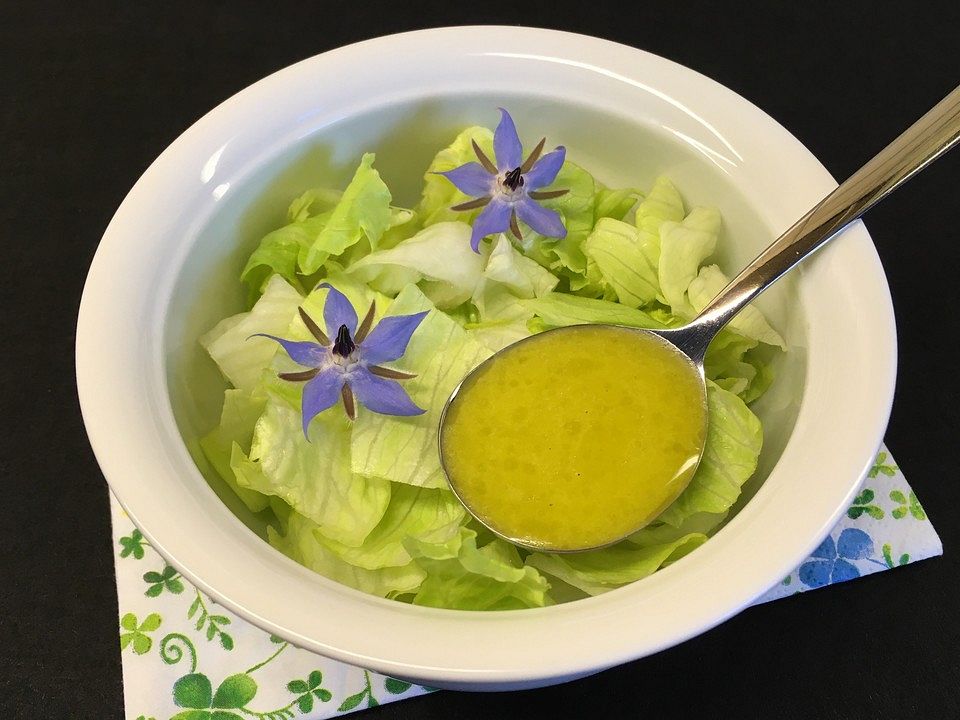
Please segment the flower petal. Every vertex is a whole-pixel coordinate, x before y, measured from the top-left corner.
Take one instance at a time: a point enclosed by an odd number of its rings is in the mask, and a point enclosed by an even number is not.
[[[528,225],[535,231],[543,236],[561,238],[566,237],[566,230],[557,211],[543,207],[529,197],[525,197],[514,206],[519,219]]]
[[[479,252],[479,243],[486,236],[504,231],[509,229],[512,206],[498,198],[494,198],[474,220],[471,238],[471,247],[475,252]]]
[[[369,334],[361,346],[361,358],[364,363],[374,365],[395,360],[403,355],[411,337],[429,311],[425,311],[413,315],[397,316],[383,318]]]
[[[464,194],[475,197],[484,196],[491,194],[495,180],[494,176],[476,162],[471,162],[451,170],[437,173],[447,178]]]
[[[338,290],[328,283],[323,283],[318,286],[329,290],[324,306],[323,314],[328,337],[335,338],[341,325],[346,325],[352,337],[355,333],[358,321],[357,313],[348,299]]]
[[[837,554],[842,558],[850,560],[866,558],[874,554],[874,546],[871,537],[865,532],[857,528],[847,528],[841,532],[837,542]]]
[[[533,191],[551,184],[555,179],[561,168],[565,159],[565,149],[562,145],[540,158],[529,172],[524,175],[524,186],[529,191]]]
[[[387,415],[410,416],[422,414],[426,411],[415,405],[401,385],[396,381],[375,376],[366,369],[361,367],[350,373],[349,381],[357,401],[371,411]]]
[[[498,169],[502,172],[509,171],[520,166],[522,161],[522,147],[513,119],[505,109],[500,108],[501,119],[494,133],[494,149]]]
[[[309,367],[318,367],[327,357],[327,349],[324,347],[314,342],[302,341],[292,341],[268,334],[258,333],[250,337],[264,337],[275,341],[281,345],[290,357],[298,364]]]
[[[345,382],[345,376],[339,366],[331,366],[321,372],[304,387],[301,407],[303,434],[309,439],[308,428],[311,421],[317,414],[333,406],[340,398],[341,390]]]

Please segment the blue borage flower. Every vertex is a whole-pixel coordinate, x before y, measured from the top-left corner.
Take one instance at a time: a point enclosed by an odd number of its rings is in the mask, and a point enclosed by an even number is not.
[[[522,240],[518,219],[543,236],[565,238],[566,230],[557,211],[540,206],[537,201],[562,196],[567,189],[541,191],[554,181],[565,160],[565,149],[562,145],[540,157],[546,140],[542,138],[526,160],[522,160],[522,146],[512,118],[506,110],[500,107],[501,119],[494,133],[494,149],[496,164],[490,160],[474,140],[473,147],[479,162],[471,162],[449,171],[440,172],[462,192],[475,198],[450,208],[459,212],[484,207],[474,222],[470,246],[479,253],[479,243],[485,236],[510,230],[518,240]]]
[[[403,355],[412,335],[426,315],[427,311],[411,315],[387,317],[372,327],[375,310],[375,301],[358,327],[357,313],[347,298],[331,285],[324,283],[318,287],[329,289],[323,312],[326,328],[333,341],[303,309],[299,309],[300,317],[317,342],[293,341],[266,334],[256,334],[278,342],[295,362],[310,369],[304,371],[280,373],[279,378],[289,381],[307,383],[303,391],[301,410],[304,435],[313,418],[336,403],[340,399],[349,418],[356,419],[356,402],[376,413],[401,416],[420,415],[426,411],[415,404],[397,381],[417,377],[412,374],[380,366],[385,362],[396,360]]]

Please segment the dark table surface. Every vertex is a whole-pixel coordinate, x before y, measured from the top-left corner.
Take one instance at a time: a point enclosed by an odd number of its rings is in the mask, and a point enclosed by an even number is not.
[[[762,107],[802,141],[836,177],[845,177],[960,82],[960,4],[828,3],[579,3],[570,11],[520,2],[460,4],[448,2],[302,3],[208,4],[190,2],[98,4],[3,3],[0,9],[0,159],[3,276],[0,285],[3,360],[0,364],[0,479],[4,504],[0,532],[0,716],[20,718],[121,718],[122,688],[106,485],[87,443],[75,395],[72,336],[85,271],[109,218],[135,180],[162,149],[207,110],[255,80],[304,57],[368,37],[429,26],[480,23],[541,25],[601,36],[663,55],[712,77]],[[960,718],[960,622],[957,611],[960,488],[955,454],[960,423],[956,357],[941,346],[958,328],[960,261],[960,152],[941,161],[872,213],[867,222],[887,272],[899,322],[899,382],[887,441],[943,538],[946,556],[749,610],[711,632],[663,653],[566,686],[509,694],[440,693],[368,711],[370,718],[523,718],[539,712],[558,717],[923,718]]]

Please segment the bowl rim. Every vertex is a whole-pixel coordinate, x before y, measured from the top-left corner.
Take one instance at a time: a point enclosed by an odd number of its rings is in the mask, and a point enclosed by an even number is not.
[[[773,204],[763,219],[778,232],[837,184],[811,153],[771,117],[729,89],[690,69],[638,49],[597,38],[552,30],[498,26],[463,26],[416,31],[372,39],[314,56],[279,71],[237,93],[204,116],[175,140],[139,178],[107,227],[90,268],[79,311],[76,344],[77,381],[82,413],[94,453],[114,494],[154,548],[198,588],[245,619],[304,648],[335,659],[420,682],[451,687],[527,687],[575,678],[664,649],[711,628],[739,611],[792,570],[820,543],[853,498],[882,440],[892,404],[896,369],[896,334],[890,293],[877,253],[861,222],[804,268],[798,296],[814,318],[805,392],[794,431],[770,477],[779,472],[785,480],[776,488],[764,486],[734,519],[695,554],[642,582],[587,600],[535,610],[477,613],[415,607],[369,596],[322,578],[282,556],[254,536],[273,556],[243,545],[248,571],[286,591],[279,607],[274,595],[232,576],[223,565],[239,536],[228,521],[203,528],[203,547],[174,536],[177,508],[165,507],[150,480],[169,484],[189,458],[172,417],[162,360],[162,313],[150,303],[171,293],[175,276],[144,275],[143,267],[158,259],[169,260],[169,225],[157,216],[169,203],[192,192],[171,172],[195,165],[223,140],[249,124],[249,110],[276,102],[282,114],[293,106],[284,89],[349,65],[359,72],[374,73],[375,58],[402,56],[410,67],[425,65],[419,49],[430,45],[431,62],[516,63],[531,71],[592,73],[691,108],[735,152],[747,142],[777,147],[778,160],[763,163],[751,154],[753,192],[778,175],[778,163],[791,168],[791,198]],[[817,441],[827,452],[811,461],[816,471],[849,478],[841,482],[816,479],[808,512],[770,520],[790,499],[788,458],[804,458],[804,443]],[[848,347],[832,350],[820,332],[827,310],[837,310],[844,322],[853,320]],[[140,338],[121,350],[107,342],[120,330],[133,328],[146,317],[154,321]],[[835,307],[810,287],[844,278],[844,307]],[[126,239],[145,213],[158,219],[156,230],[133,245]],[[724,551],[750,554],[751,560],[714,577]],[[204,481],[183,491],[181,498],[207,504],[212,493]],[[389,619],[397,631],[390,637],[350,630]],[[783,546],[775,554],[753,546],[759,528]],[[169,266],[178,268],[189,246],[183,242]],[[503,91],[524,92],[522,82],[513,77]],[[860,380],[856,387],[837,388],[840,376]],[[854,279],[842,271],[852,263],[862,270]],[[523,48],[523,54],[490,51],[497,47]],[[317,619],[318,606],[340,620]],[[856,369],[837,368],[844,353]],[[869,352],[868,343],[877,343],[891,352]],[[198,205],[185,202],[185,217]],[[260,160],[244,158],[248,170]],[[589,630],[591,643],[577,642]],[[302,129],[283,140],[294,143]]]

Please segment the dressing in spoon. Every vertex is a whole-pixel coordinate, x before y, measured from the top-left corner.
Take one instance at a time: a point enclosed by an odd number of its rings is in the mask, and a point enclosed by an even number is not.
[[[551,552],[584,551],[615,543],[650,523],[686,489],[702,457],[708,429],[704,361],[708,344],[733,317],[766,288],[960,140],[960,90],[955,90],[805,215],[753,261],[689,324],[675,329],[645,330],[609,325],[583,325],[552,329],[508,346],[475,368],[450,395],[440,420],[440,461],[452,489],[474,517],[496,534],[520,546]]]

